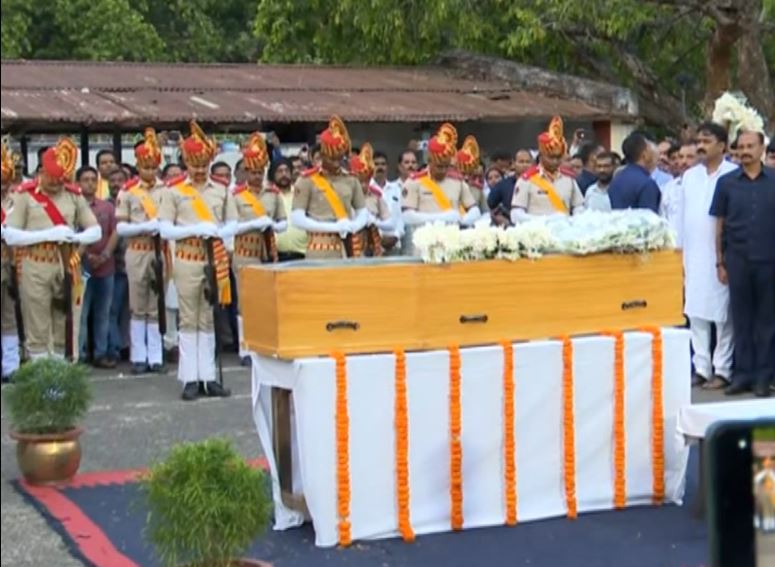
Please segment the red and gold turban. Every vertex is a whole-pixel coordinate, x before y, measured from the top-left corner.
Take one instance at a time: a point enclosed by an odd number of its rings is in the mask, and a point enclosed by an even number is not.
[[[12,151],[7,146],[6,142],[2,140],[0,162],[1,178],[3,184],[11,182],[14,178],[15,174],[16,158]]]
[[[260,133],[254,132],[242,147],[243,163],[245,170],[250,171],[263,171],[266,167],[269,161],[269,156],[265,139]]]
[[[375,168],[373,154],[373,148],[369,143],[365,143],[361,148],[360,152],[357,156],[353,156],[350,160],[350,172],[357,175],[371,176],[373,173]]]
[[[190,166],[207,166],[211,162],[217,151],[217,145],[212,139],[208,138],[199,126],[195,121],[191,121],[190,126],[191,131],[190,136],[181,141],[180,146],[181,152],[185,163]]]
[[[563,124],[562,120],[559,116],[555,116],[551,121],[547,131],[539,135],[538,140],[539,151],[543,154],[564,155],[567,150],[567,144],[564,137],[563,130]]]
[[[144,139],[143,143],[138,145],[134,150],[137,166],[145,168],[156,168],[160,165],[162,156],[161,149],[154,128],[146,128],[144,132]]]
[[[75,172],[78,153],[77,145],[69,138],[61,138],[56,145],[47,149],[42,156],[41,163],[43,172],[51,179],[57,181],[72,181]]]
[[[476,138],[469,135],[465,139],[461,148],[456,154],[457,169],[465,175],[472,175],[476,173],[480,162],[480,150]]]
[[[320,134],[321,152],[324,156],[333,160],[340,159],[351,152],[351,141],[347,130],[342,120],[339,116],[334,115],[330,118],[328,128]]]
[[[439,164],[450,163],[455,156],[457,149],[457,144],[458,138],[456,129],[450,123],[443,123],[440,127],[436,134],[429,141],[428,147],[429,161]]]

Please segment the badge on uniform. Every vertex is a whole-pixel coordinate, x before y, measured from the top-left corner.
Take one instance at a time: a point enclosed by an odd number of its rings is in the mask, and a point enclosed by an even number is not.
[[[403,188],[402,191],[402,195],[403,197],[407,197],[408,195],[408,190],[407,188]]]

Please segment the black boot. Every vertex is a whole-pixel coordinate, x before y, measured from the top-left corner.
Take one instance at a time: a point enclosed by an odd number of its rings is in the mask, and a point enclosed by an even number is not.
[[[132,363],[131,373],[134,375],[138,375],[147,373],[149,368],[146,363],[142,362],[143,363]]]
[[[162,364],[154,364],[149,367],[149,371],[152,373],[161,374],[166,374],[167,370],[166,366]]]
[[[724,390],[725,396],[733,396],[742,394],[751,391],[750,385],[743,383],[737,382],[733,382]]]
[[[252,366],[252,358],[249,356],[245,356],[241,358],[241,366],[244,367],[248,367],[248,368]]]
[[[214,381],[210,382],[203,383],[204,387],[205,395],[209,397],[228,397],[232,394],[230,390],[222,386],[217,382]]]
[[[184,401],[191,401],[196,400],[199,396],[199,383],[195,382],[191,382],[186,384],[183,390],[181,397]]]
[[[763,381],[758,381],[753,390],[755,396],[761,398],[766,398],[770,397],[770,388],[769,381]]]

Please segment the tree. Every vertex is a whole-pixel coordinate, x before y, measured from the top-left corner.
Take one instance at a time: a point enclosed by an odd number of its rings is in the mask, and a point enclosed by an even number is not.
[[[774,0],[649,0],[645,4],[637,0],[445,0],[424,3],[407,0],[317,0],[301,3],[290,0],[259,0],[254,31],[264,44],[262,60],[274,62],[316,61],[334,63],[413,64],[430,62],[445,49],[459,48],[631,86],[638,93],[642,103],[656,114],[661,110],[665,124],[675,124],[683,115],[681,92],[688,94],[690,113],[700,114],[723,89],[741,88],[755,106],[775,124],[772,83],[775,72],[775,33],[771,33]],[[723,61],[716,56],[718,50],[727,50],[730,56]],[[727,33],[727,19],[732,16],[735,33]]]

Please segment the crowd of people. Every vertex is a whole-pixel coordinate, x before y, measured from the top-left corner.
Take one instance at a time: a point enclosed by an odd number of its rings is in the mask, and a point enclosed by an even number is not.
[[[195,124],[180,145],[181,162],[162,164],[160,143],[150,127],[134,148],[135,165],[122,164],[110,150],[97,153],[95,166],[75,168],[77,149],[68,138],[40,151],[40,165],[33,180],[19,181],[12,152],[3,144],[2,173],[3,244],[2,357],[4,381],[18,368],[20,351],[31,357],[64,354],[102,368],[113,368],[122,357],[130,360],[133,373],[165,372],[165,362],[176,362],[185,400],[230,394],[216,379],[216,338],[223,349],[239,349],[241,330],[235,273],[243,266],[264,262],[412,254],[412,230],[429,222],[507,226],[547,215],[577,215],[585,210],[650,209],[673,225],[684,257],[686,312],[692,335],[694,384],[709,389],[726,388],[729,395],[748,390],[766,397],[775,379],[775,164],[775,142],[766,147],[763,132],[740,131],[730,141],[728,127],[710,122],[700,125],[692,138],[656,141],[636,130],[623,141],[621,154],[607,150],[587,132],[577,131],[569,147],[559,117],[537,139],[537,150],[522,148],[511,154],[494,153],[485,164],[475,137],[469,135],[460,145],[455,127],[444,123],[422,153],[409,148],[392,160],[367,142],[354,149],[345,124],[334,116],[309,153],[287,156],[257,132],[248,138],[235,168],[217,159],[218,145]],[[390,165],[396,166],[397,178],[389,179]]]

